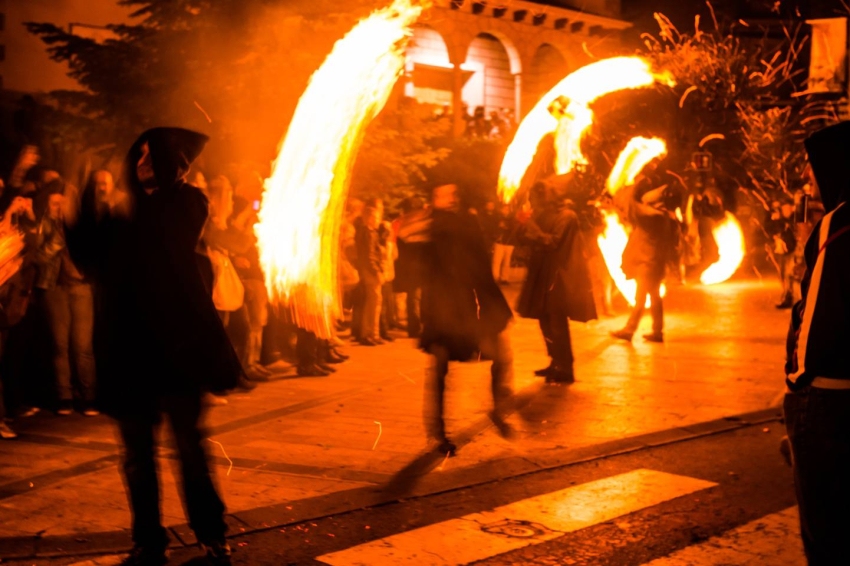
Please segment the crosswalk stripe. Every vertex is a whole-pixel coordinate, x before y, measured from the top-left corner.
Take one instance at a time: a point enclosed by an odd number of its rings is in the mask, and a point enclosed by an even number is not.
[[[695,545],[687,547],[668,556],[651,561],[643,566],[713,566],[719,564],[730,566],[757,564],[761,566],[806,566],[806,561],[800,536],[798,513],[796,506],[751,522]]]
[[[388,564],[411,564],[437,566],[466,564],[557,538],[564,534],[608,521],[620,516],[717,485],[703,480],[645,469],[644,468],[519,501],[484,512],[472,514],[398,534],[318,557],[317,560],[333,566],[346,566]]]

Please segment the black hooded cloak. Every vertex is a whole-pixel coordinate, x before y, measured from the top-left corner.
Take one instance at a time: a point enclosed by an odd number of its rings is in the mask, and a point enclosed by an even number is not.
[[[68,246],[76,265],[94,282],[95,302],[95,353],[98,376],[98,401],[103,411],[115,416],[150,407],[160,396],[172,394],[196,394],[204,390],[217,391],[235,387],[241,367],[216,311],[199,265],[197,250],[208,215],[208,202],[201,190],[184,181],[190,166],[200,153],[209,138],[201,134],[179,128],[156,128],[143,133],[129,150],[125,163],[125,180],[129,194],[127,206],[109,211],[97,210],[95,192],[90,189],[83,194],[79,220],[67,229]],[[149,147],[157,188],[149,195],[141,185],[135,172],[145,142]]]

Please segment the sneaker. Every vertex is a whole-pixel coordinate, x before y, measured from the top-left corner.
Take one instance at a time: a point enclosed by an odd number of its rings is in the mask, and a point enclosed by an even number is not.
[[[554,364],[550,364],[548,367],[537,370],[534,373],[535,376],[541,377],[545,377],[551,373],[554,368]]]
[[[503,439],[510,440],[514,439],[516,435],[512,426],[504,420],[504,418],[499,415],[494,411],[490,411],[488,415],[491,421],[496,428],[498,433]]]
[[[237,389],[244,391],[250,391],[256,388],[257,384],[252,382],[243,374],[239,376],[237,383]]]
[[[622,330],[614,331],[610,332],[610,335],[615,338],[621,339],[627,341],[631,341],[632,339],[633,333],[627,330],[623,329]]]
[[[71,415],[73,412],[73,402],[69,400],[64,400],[60,402],[56,412],[58,415],[65,416]]]
[[[546,376],[546,384],[571,384],[575,382],[574,374],[572,370],[567,370],[555,368]]]
[[[232,564],[231,559],[232,551],[230,545],[225,541],[218,541],[211,543],[200,543],[201,548],[205,551],[206,557],[209,563],[215,566],[229,566]]]
[[[83,415],[88,417],[92,417],[100,415],[100,412],[92,406],[90,405],[84,409],[82,413]]]
[[[143,546],[135,546],[127,557],[118,566],[162,566],[168,562],[167,554],[165,549],[160,547],[154,548]]]
[[[205,394],[203,399],[204,403],[208,406],[222,406],[228,404],[228,400],[221,396],[211,393]]]
[[[21,410],[19,414],[20,417],[25,418],[32,417],[40,412],[40,408],[36,407],[28,407]]]
[[[645,341],[657,343],[664,343],[663,333],[650,333],[642,336]]]
[[[0,439],[14,439],[18,436],[4,421],[0,420]]]

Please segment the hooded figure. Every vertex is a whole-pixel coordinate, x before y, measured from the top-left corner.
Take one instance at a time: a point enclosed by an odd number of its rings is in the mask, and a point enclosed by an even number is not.
[[[168,539],[160,521],[153,432],[162,412],[169,416],[181,460],[184,494],[191,527],[214,560],[229,564],[229,550],[225,541],[224,507],[211,482],[199,431],[202,392],[234,388],[242,368],[217,314],[199,262],[197,250],[208,214],[208,202],[201,190],[185,182],[190,165],[201,152],[208,138],[201,134],[177,128],[156,128],[143,133],[127,154],[124,179],[129,195],[125,205],[99,211],[93,189],[84,193],[79,217],[67,227],[68,248],[76,264],[94,284],[95,306],[94,343],[98,377],[98,401],[103,410],[117,419],[125,447],[124,467],[132,510],[134,549],[128,564],[155,564],[163,558]]]
[[[850,208],[846,205],[850,194],[850,122],[844,122],[816,132],[805,143],[813,176],[819,188],[826,214],[815,227],[805,246],[806,271],[801,285],[802,299],[793,309],[787,344],[785,414],[786,425],[792,449],[795,483],[801,519],[801,532],[809,564],[850,564],[850,546],[845,540],[850,528],[850,418],[850,358],[846,353],[850,337]]]
[[[550,367],[535,372],[551,383],[570,383],[574,381],[573,358],[569,326],[569,319],[586,322],[597,318],[589,269],[585,257],[579,221],[575,212],[559,203],[564,193],[559,188],[565,188],[572,176],[563,176],[538,183],[530,192],[534,214],[521,236],[521,241],[529,245],[528,274],[518,300],[517,311],[520,317],[538,319],[551,361]]]

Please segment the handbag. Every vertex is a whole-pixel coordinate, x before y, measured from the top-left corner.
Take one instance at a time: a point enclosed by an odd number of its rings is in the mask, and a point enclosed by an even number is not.
[[[232,263],[227,255],[221,251],[210,248],[209,255],[213,270],[213,302],[218,311],[231,312],[240,309],[244,302],[244,287]]]

